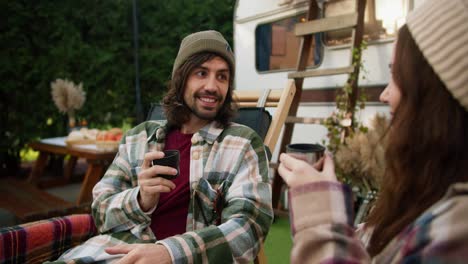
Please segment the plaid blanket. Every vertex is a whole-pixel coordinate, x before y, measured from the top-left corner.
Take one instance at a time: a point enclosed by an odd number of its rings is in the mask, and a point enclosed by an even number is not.
[[[88,214],[80,214],[63,217],[59,217],[0,229],[0,263],[42,263],[45,261],[57,259],[64,251],[85,241],[97,233],[92,217]]]

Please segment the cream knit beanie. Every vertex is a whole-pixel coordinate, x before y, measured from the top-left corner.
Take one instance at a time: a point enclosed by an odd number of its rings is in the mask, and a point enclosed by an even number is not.
[[[231,48],[228,43],[224,38],[221,33],[213,30],[203,31],[194,33],[187,36],[182,40],[179,50],[178,54],[174,62],[172,73],[172,79],[174,78],[174,74],[177,69],[192,55],[197,53],[206,51],[215,53],[219,55],[225,59],[228,63],[233,74],[235,71],[235,64],[234,55]]]
[[[410,13],[407,18],[407,25],[415,41],[425,57],[436,73],[454,97],[468,112],[468,0],[426,0],[423,4]]]

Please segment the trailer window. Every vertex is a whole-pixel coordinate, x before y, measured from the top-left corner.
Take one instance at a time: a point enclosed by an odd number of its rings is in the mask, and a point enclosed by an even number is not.
[[[367,0],[365,15],[364,35],[364,39],[369,42],[387,39],[395,37],[395,33],[399,27],[403,24],[407,13],[412,8],[413,0]],[[324,3],[324,13],[325,17],[336,16],[355,11],[355,0],[330,0]],[[324,41],[326,45],[330,46],[348,44],[351,40],[351,30],[336,30],[338,31],[326,32],[324,36]]]
[[[256,67],[259,72],[262,72],[278,70],[285,70],[292,69],[296,67],[298,53],[301,38],[296,37],[294,33],[294,25],[300,22],[304,22],[306,18],[305,14],[300,15],[265,24],[258,25],[255,31],[256,49]],[[308,62],[308,66],[315,66],[321,63],[321,45],[322,41],[319,39],[320,35],[315,35]],[[315,43],[319,43],[320,45],[316,47]]]

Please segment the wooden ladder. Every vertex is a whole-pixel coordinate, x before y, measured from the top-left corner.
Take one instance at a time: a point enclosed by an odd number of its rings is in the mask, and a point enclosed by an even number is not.
[[[352,114],[356,104],[358,89],[358,79],[360,67],[360,56],[355,56],[353,50],[359,49],[363,39],[365,5],[366,7],[366,0],[356,0],[356,11],[352,13],[332,17],[318,18],[319,8],[316,0],[309,0],[309,8],[307,14],[307,22],[295,24],[295,35],[302,38],[297,61],[296,72],[289,73],[288,78],[294,80],[296,88],[296,92],[292,102],[286,122],[281,143],[280,153],[285,152],[286,146],[291,140],[295,123],[316,123],[321,121],[317,118],[302,118],[296,117],[299,104],[301,100],[303,84],[304,78],[332,75],[349,74],[347,82],[352,88],[352,93],[349,99],[348,108]],[[335,68],[306,70],[308,57],[312,46],[313,34],[318,33],[332,31],[342,29],[352,29],[352,36],[350,48],[350,65],[345,67]],[[282,187],[284,182],[275,169],[273,181],[273,192],[272,201],[275,214],[283,214],[278,207]]]

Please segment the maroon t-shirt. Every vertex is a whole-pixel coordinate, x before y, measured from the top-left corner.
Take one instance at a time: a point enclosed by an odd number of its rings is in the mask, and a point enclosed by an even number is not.
[[[156,209],[151,216],[151,228],[158,240],[175,235],[185,233],[186,231],[186,225],[190,196],[189,173],[190,157],[191,139],[193,134],[182,134],[179,129],[174,129],[167,134],[164,150],[175,149],[180,150],[179,176],[173,180],[176,186],[175,189],[167,193],[161,193],[159,201]]]

